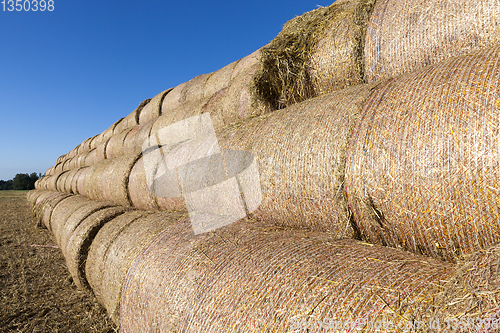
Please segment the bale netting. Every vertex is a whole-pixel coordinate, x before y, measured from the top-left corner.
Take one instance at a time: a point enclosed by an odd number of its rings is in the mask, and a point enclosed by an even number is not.
[[[106,159],[88,168],[88,169],[85,173],[83,181],[84,193],[78,192],[84,195],[93,200],[104,200],[101,182],[103,178],[102,178],[107,167],[115,161],[112,159]]]
[[[37,227],[45,226],[50,231],[50,223],[52,216],[53,211],[57,204],[63,200],[69,197],[70,195],[66,193],[56,192],[50,191],[50,193],[42,196],[44,197],[39,199],[33,208],[33,219]]]
[[[61,231],[66,223],[69,217],[76,211],[89,203],[89,199],[83,196],[77,195],[71,195],[60,202],[54,207],[50,219],[50,227],[49,229],[52,233],[57,243],[60,245]]]
[[[89,170],[92,168],[88,167],[83,167],[85,168],[81,168],[78,174],[78,176],[76,186],[76,190],[75,194],[86,195],[87,191],[86,187],[87,183],[87,178],[88,180],[87,173],[92,170]]]
[[[86,154],[84,158],[84,165],[78,165],[82,167],[85,166],[91,166],[98,162],[99,160],[103,160],[102,159],[98,159],[98,152],[97,148],[95,148],[86,153]]]
[[[128,186],[130,200],[133,207],[144,210],[155,210],[159,209],[159,207],[155,196],[149,187],[148,184],[146,172],[147,172],[144,165],[144,159],[141,155],[141,157],[135,164],[132,169],[129,177]]]
[[[106,308],[114,322],[119,326],[119,307],[122,288],[126,275],[134,260],[144,247],[148,244],[161,232],[170,225],[187,216],[183,212],[173,213],[162,212],[149,215],[143,213],[134,212],[121,215],[103,226],[97,235],[89,250],[86,267],[88,280],[96,296]]]
[[[196,77],[173,88],[171,92],[163,99],[161,110],[161,114],[169,113],[187,103],[189,104],[194,103],[203,98],[203,91],[206,81],[210,77],[211,73],[207,74],[203,74]]]
[[[75,174],[71,180],[70,189],[71,187],[71,193],[76,194],[80,194],[79,190],[78,189],[78,182],[83,171],[87,169],[87,167],[82,167],[75,170]]]
[[[367,31],[365,51],[366,59],[366,78],[370,81],[376,81],[384,78],[395,77],[439,62],[451,57],[463,55],[473,51],[499,44],[500,40],[499,28],[500,22],[500,0],[471,1],[463,0],[444,1],[432,0],[407,1],[403,0],[377,0]]]
[[[259,208],[251,214],[255,218],[285,226],[304,228],[319,231],[328,231],[339,237],[356,237],[356,230],[352,228],[350,216],[344,192],[344,180],[345,158],[349,137],[373,86],[361,85],[296,104],[290,107],[225,128],[217,133],[218,142],[228,164],[227,150],[249,152],[251,160],[255,159],[256,175],[249,178],[259,187],[262,199]],[[249,177],[243,170],[250,170],[247,159],[232,159],[232,174],[238,174],[238,179]],[[254,197],[258,199],[257,192]]]
[[[308,12],[287,22],[278,36],[266,46],[262,48],[261,67],[253,79],[255,94],[262,100],[271,105],[273,109],[279,109],[310,98],[364,82],[364,56],[363,51],[365,40],[366,29],[375,0],[351,0],[337,3]]]
[[[55,235],[56,240],[59,245],[64,256],[67,257],[68,253],[68,248],[67,248],[69,239],[75,230],[83,220],[92,214],[102,209],[117,206],[114,204],[105,202],[93,201],[89,201],[84,204],[80,206],[71,213],[64,222],[61,226],[57,235]]]
[[[125,206],[131,206],[128,186],[130,173],[134,165],[142,154],[137,154],[125,156],[113,159],[111,163],[107,165],[100,177],[100,186],[96,190],[101,192],[100,196],[103,200],[116,203]],[[96,181],[93,185],[96,185],[99,177],[95,172],[93,175]]]
[[[121,156],[124,154],[124,144],[125,138],[127,135],[132,129],[128,129],[126,128],[121,132],[112,136],[108,142],[107,146],[106,147],[106,159],[110,159]]]
[[[108,222],[129,210],[127,207],[115,206],[100,209],[91,214],[81,221],[80,223],[71,234],[67,241],[65,248],[65,256],[68,269],[72,276],[77,287],[88,292],[91,292],[91,288],[87,281],[86,276],[85,266],[87,259],[89,249],[98,231]]]
[[[500,78],[500,46],[471,55],[457,57],[389,81],[377,88],[369,99],[352,137],[346,164],[346,187],[349,204],[362,237],[372,243],[402,248],[408,251],[454,262],[462,257],[500,242],[500,224],[498,200],[500,183],[499,156],[500,102],[500,89],[498,85]]]
[[[432,311],[434,294],[442,290],[443,281],[453,273],[453,265],[402,251],[358,242],[354,240],[334,240],[327,234],[285,229],[266,225],[256,225],[247,219],[211,232],[195,236],[187,220],[173,224],[162,233],[137,257],[128,273],[122,292],[120,316],[121,332],[155,331],[170,332],[291,332],[305,331],[308,325],[318,325],[327,320],[338,321],[346,326],[331,327],[332,331],[354,330],[354,322],[366,321],[362,331],[373,332],[383,320],[402,326],[412,324],[415,320],[428,321]],[[310,332],[320,332],[318,326],[309,326]]]

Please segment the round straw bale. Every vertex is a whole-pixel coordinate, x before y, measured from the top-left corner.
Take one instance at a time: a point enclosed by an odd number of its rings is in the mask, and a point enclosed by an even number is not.
[[[84,153],[84,142],[86,141],[83,142],[76,147],[75,147],[74,151],[75,149],[75,154],[78,155]]]
[[[122,132],[127,129],[127,121],[124,116],[114,124],[113,132],[113,136],[114,136]]]
[[[125,139],[124,144],[124,150],[126,154],[136,154],[142,152],[142,146],[146,139],[149,138],[152,126],[153,126],[154,120],[152,120],[138,126],[128,133]]]
[[[170,88],[153,97],[149,103],[145,105],[141,112],[139,116],[139,124],[143,124],[155,119],[161,115],[161,109],[164,98],[171,92],[173,88]]]
[[[76,188],[78,194],[82,195],[86,195],[87,191],[86,187],[87,183],[87,174],[89,171],[89,167],[84,167],[80,169],[78,176]]]
[[[262,55],[262,48],[261,48],[248,55],[243,58],[238,60],[235,65],[231,74],[231,79],[233,79],[243,71],[244,71],[256,64],[260,62]]]
[[[119,298],[124,278],[131,264],[135,257],[144,246],[170,223],[170,219],[156,217],[156,219],[140,219],[148,216],[147,212],[137,211],[131,211],[123,214],[108,222],[100,229],[90,247],[86,263],[86,272],[87,280],[93,291],[97,299],[104,305],[112,319],[119,325],[116,321],[118,316]]]
[[[130,200],[133,207],[144,210],[155,210],[159,208],[157,203],[155,197],[149,188],[147,182],[143,157],[141,157],[135,164],[132,169],[130,175],[128,185]]]
[[[61,201],[71,196],[70,194],[58,192],[51,192],[48,196],[44,197],[44,199],[39,201],[35,206],[33,210],[38,218],[36,220],[37,226],[41,226],[44,225],[50,231],[50,223],[52,216],[53,211],[57,204]]]
[[[106,154],[108,143],[109,145],[110,138],[106,139],[96,147],[96,153],[94,163],[95,164],[101,161],[107,159]]]
[[[72,159],[72,158],[68,158],[70,159],[66,159],[62,164],[62,170],[64,171],[68,171],[72,168],[70,166]]]
[[[34,189],[36,190],[31,190],[27,195],[27,199],[32,209],[36,204],[38,202],[51,193],[51,191],[46,190],[42,190]]]
[[[96,135],[92,137],[91,138],[89,145],[89,150],[95,149],[97,146],[97,142],[99,135]]]
[[[66,261],[68,269],[71,274],[76,285],[81,289],[90,292],[92,291],[86,279],[85,264],[86,263],[89,249],[98,231],[108,222],[129,210],[127,208],[119,206],[114,207],[109,207],[98,210],[87,217],[79,224],[71,235],[67,242],[66,251]]]
[[[136,154],[134,155],[124,156],[113,159],[111,163],[109,163],[103,171],[100,183],[100,188],[102,200],[113,202],[125,206],[130,206],[132,205],[129,194],[128,185],[130,173],[134,165],[140,157],[141,154]]]
[[[55,173],[58,174],[56,173],[61,173],[63,170],[64,172],[63,167],[63,162],[58,162],[55,166]]]
[[[85,195],[89,198],[95,200],[104,200],[103,185],[106,170],[115,162],[114,158],[113,160],[108,159],[92,166],[86,174],[85,178],[84,185],[86,191]]]
[[[92,214],[104,208],[112,207],[117,206],[111,203],[92,201],[87,201],[82,205],[71,213],[61,226],[59,232],[58,237],[56,237],[61,250],[64,256],[67,257],[68,251],[68,247],[67,249],[69,239],[75,230],[79,225],[82,221]]]
[[[344,192],[345,157],[350,135],[373,86],[369,85],[359,85],[297,104],[285,109],[276,111],[270,114],[248,120],[219,131],[217,136],[222,150],[238,150],[250,152],[256,160],[262,195],[262,203],[253,215],[257,218],[286,226],[304,228],[319,231],[328,231],[339,237],[353,237],[357,230],[351,228],[350,216]]]
[[[77,194],[81,194],[80,193],[78,189],[78,183],[81,173],[88,167],[84,167],[80,168],[79,167],[76,171],[75,169],[75,174],[71,180],[70,189],[71,187],[71,193]]]
[[[79,170],[80,169],[74,169],[69,171],[64,183],[64,190],[61,192],[70,193],[74,193],[72,190],[72,185],[74,178]],[[77,194],[76,192],[75,194]]]
[[[496,245],[491,248],[477,252],[469,256],[458,264],[453,276],[444,287],[441,292],[436,295],[436,302],[437,304],[435,316],[442,319],[442,322],[448,321],[452,323],[457,323],[454,319],[460,314],[468,314],[468,320],[478,324],[477,328],[487,331],[488,325],[493,329],[493,324],[497,327],[500,320],[500,316],[498,304],[500,304],[500,281],[499,277],[500,259],[500,246]]]
[[[114,123],[114,124],[103,132],[102,133],[102,138],[101,143],[105,142],[110,139],[113,135],[113,130],[116,125],[116,123]]]
[[[140,115],[145,106],[149,104],[151,100],[152,99],[146,99],[128,116],[124,119],[127,121],[127,128],[133,128],[140,124]]]
[[[259,68],[260,64],[254,64],[238,73],[230,82],[227,88],[218,92],[217,94],[213,95],[209,102],[205,108],[205,112],[210,112],[214,123],[214,127],[218,128],[241,120],[250,117],[258,116],[270,112],[271,108],[270,104],[257,99],[252,92],[252,77]]]
[[[500,1],[496,0],[473,1],[459,0],[448,1],[432,0],[405,1],[401,0],[378,0],[375,6],[367,31],[365,51],[366,57],[366,78],[370,81],[374,81],[384,78],[395,77],[439,62],[451,57],[458,56],[500,43]]]
[[[60,245],[61,233],[63,228],[71,214],[83,206],[87,205],[89,203],[89,199],[83,196],[77,195],[72,195],[67,198],[60,201],[54,208],[50,220],[50,231],[52,232],[57,243]]]
[[[137,257],[128,273],[123,287],[120,312],[121,332],[153,331],[170,332],[180,331],[189,332],[288,332],[306,330],[301,324],[334,320],[354,323],[364,319],[374,323],[382,320],[391,321],[396,325],[404,325],[407,321],[432,319],[433,298],[443,280],[449,277],[453,271],[453,265],[393,249],[347,240],[335,241],[326,234],[292,230],[281,230],[275,227],[254,225],[245,221],[194,237],[187,222],[173,224],[162,233]],[[365,331],[373,332],[373,328]]]
[[[209,97],[211,96],[220,90],[228,86],[230,79],[231,81],[232,74],[237,62],[233,62],[219,70],[212,73],[205,83],[203,93],[203,97]]]
[[[187,82],[184,82],[171,89],[165,97],[163,98],[161,106],[161,112],[158,114],[162,115],[167,113],[179,107],[183,103],[182,99],[184,88],[187,84]]]
[[[362,117],[354,130],[347,157],[346,178],[347,195],[355,220],[363,238],[373,243],[402,248],[408,251],[454,262],[463,256],[500,242],[500,222],[497,190],[500,186],[499,154],[500,102],[500,46],[474,54],[453,58],[397,78],[377,87],[364,108]]]
[[[65,155],[62,155],[57,158],[56,163],[57,164],[61,163],[65,158],[66,157],[66,153]]]
[[[59,176],[57,179],[56,184],[56,191],[63,192],[65,192],[65,186],[66,180],[70,173],[70,171],[63,171]]]
[[[124,155],[124,144],[125,138],[127,135],[132,129],[125,128],[123,131],[118,134],[116,134],[110,139],[106,148],[106,158],[110,159]]]
[[[90,166],[96,163],[97,157],[98,152],[96,148],[95,148],[86,153],[86,154],[84,166]]]
[[[55,167],[53,167],[55,166],[51,167],[48,169],[46,171],[44,175],[47,176],[52,175],[54,172]]]
[[[364,82],[364,60],[363,51],[366,28],[375,0],[349,0],[351,1],[336,2],[327,7],[321,7],[297,17],[286,23],[278,36],[266,46],[262,48],[259,71],[254,76],[254,93],[259,99],[268,103],[276,110],[310,98]]]

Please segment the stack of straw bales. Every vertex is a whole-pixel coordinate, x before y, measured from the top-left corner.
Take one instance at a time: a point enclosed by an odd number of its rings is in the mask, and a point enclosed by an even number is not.
[[[341,331],[431,332],[466,331],[471,320],[483,330],[493,329],[500,319],[499,269],[500,263],[499,180],[500,136],[500,0],[478,2],[455,1],[339,0],[330,6],[309,12],[288,22],[276,39],[252,54],[213,73],[201,75],[148,99],[100,134],[87,139],[65,155],[60,156],[28,196],[36,225],[46,227],[59,245],[76,285],[97,297],[123,332],[156,331],[166,332]],[[189,199],[206,186],[216,188],[220,183],[235,180],[242,198],[206,195],[212,205],[229,206],[245,197],[244,186],[236,171],[252,164],[256,169],[260,205],[252,209],[245,205],[246,218],[200,235],[194,225]],[[191,119],[209,119],[214,138],[199,145],[191,137],[177,146],[165,141],[165,130]],[[220,159],[205,158],[175,171],[175,178],[164,174],[182,160],[205,152],[220,152]],[[252,159],[233,160],[239,150]],[[184,180],[193,178],[201,183],[185,187]],[[173,198],[164,188],[180,190]]]

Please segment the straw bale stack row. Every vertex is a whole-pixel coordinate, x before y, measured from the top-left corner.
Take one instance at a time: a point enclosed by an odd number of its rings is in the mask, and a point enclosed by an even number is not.
[[[398,0],[340,0],[332,5],[305,14],[287,23],[277,38],[255,53],[212,74],[201,75],[142,103],[134,112],[60,158],[28,195],[36,224],[47,226],[61,247],[76,285],[93,293],[124,332],[152,331],[223,332],[375,331],[398,332],[414,330],[425,332],[470,331],[471,319],[478,329],[494,332],[500,319],[498,284],[500,231],[499,208],[500,156],[500,1],[490,0],[475,4],[456,1],[419,0],[411,4]],[[200,235],[194,225],[190,198],[203,198],[222,211],[245,197],[244,186],[236,171],[246,169],[255,160],[260,204],[256,210],[245,207],[246,218]],[[182,129],[181,123],[193,119],[209,119],[215,140],[200,141],[165,137],[165,128]],[[237,200],[199,193],[236,179],[241,195]],[[196,163],[182,165],[188,154],[205,156]],[[234,160],[235,152],[244,152],[253,159]],[[186,179],[196,179],[197,183],[186,186]],[[174,177],[166,177],[174,165]]]

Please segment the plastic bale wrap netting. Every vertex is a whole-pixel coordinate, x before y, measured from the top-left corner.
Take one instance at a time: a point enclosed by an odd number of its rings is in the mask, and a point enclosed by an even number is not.
[[[442,290],[443,281],[453,273],[453,265],[402,251],[348,240],[335,241],[328,234],[282,229],[274,226],[256,225],[247,219],[209,233],[194,235],[188,220],[171,225],[138,256],[128,274],[122,293],[120,318],[122,332],[153,331],[172,332],[176,331],[195,332],[285,332],[300,331],[306,325],[318,324],[327,319],[347,324],[366,319],[365,331],[374,332],[374,324],[385,319],[402,326],[417,320],[427,320],[432,313],[434,294]],[[309,333],[321,330],[309,329]]]
[[[457,57],[387,82],[376,89],[365,106],[362,117],[356,126],[349,149],[346,171],[346,183],[347,195],[357,225],[364,239],[372,243],[381,244],[444,259],[453,262],[465,255],[484,249],[500,241],[499,194],[499,167],[500,91],[498,83],[500,78],[500,48],[496,47],[472,55]]]
[[[149,215],[144,212],[129,212],[119,216],[104,225],[95,238],[89,250],[86,266],[88,280],[96,296],[106,308],[113,321],[119,326],[119,317],[120,297],[124,280],[128,271],[134,260],[144,247],[150,243],[157,235],[170,225],[176,222],[187,214],[181,213],[172,213],[162,212]]]
[[[366,58],[366,77],[369,82],[385,78],[393,77],[431,65],[451,57],[461,55],[500,43],[500,0],[471,1],[465,0],[442,1],[438,0],[419,0],[415,1],[395,0],[377,0],[367,31],[365,52]]]

